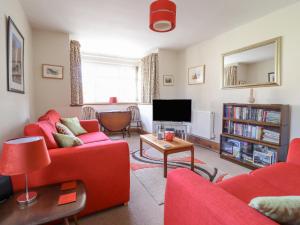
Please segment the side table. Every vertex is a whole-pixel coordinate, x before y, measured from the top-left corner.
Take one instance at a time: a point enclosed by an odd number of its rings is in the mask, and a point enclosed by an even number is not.
[[[65,225],[69,225],[70,223],[69,219],[72,218],[75,224],[78,225],[78,223],[76,215],[80,212],[85,208],[86,200],[86,193],[84,185],[81,181],[77,181],[77,185],[76,189],[69,190],[65,191],[61,191],[61,184],[52,185],[30,189],[38,192],[38,197],[36,201],[29,205],[21,206],[16,202],[16,198],[21,193],[17,193],[10,197],[7,201],[0,205],[0,225],[35,225],[42,224],[62,219],[64,220]],[[71,203],[63,205],[58,205],[58,200],[60,195],[69,193],[74,192],[75,190],[77,194],[77,198],[76,202]]]

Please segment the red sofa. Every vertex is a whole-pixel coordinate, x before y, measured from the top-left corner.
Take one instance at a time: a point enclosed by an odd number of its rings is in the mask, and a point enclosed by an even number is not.
[[[84,182],[87,194],[87,200],[85,209],[80,215],[84,215],[114,206],[123,204],[129,201],[130,182],[129,165],[129,150],[127,142],[123,141],[111,141],[106,135],[99,131],[99,125],[97,120],[80,121],[81,125],[89,132],[78,137],[86,144],[76,147],[62,148],[58,148],[51,132],[55,132],[55,124],[60,118],[60,114],[53,110],[49,110],[46,114],[39,118],[37,123],[27,125],[24,130],[25,136],[44,136],[48,148],[51,160],[51,164],[47,167],[38,171],[29,174],[29,181],[30,187],[40,186],[50,184],[58,183],[70,180],[80,180]],[[12,179],[14,191],[24,189],[24,176],[14,176]]]
[[[247,174],[234,177],[216,184],[211,183],[198,175],[186,169],[180,169],[171,171],[168,175],[165,199],[165,213],[164,224],[167,225],[258,225],[275,225],[277,223],[264,216],[255,210],[248,206],[248,204],[252,198],[260,196],[275,196],[300,195],[300,139],[296,139],[291,142],[287,160],[287,162],[278,163],[271,166],[255,170]]]

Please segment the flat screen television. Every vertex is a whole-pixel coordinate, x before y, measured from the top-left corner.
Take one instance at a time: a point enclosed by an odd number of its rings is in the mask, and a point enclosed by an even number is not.
[[[162,121],[183,122],[191,122],[191,115],[192,101],[189,99],[181,99],[163,100],[159,99],[161,100],[153,100],[153,121]]]

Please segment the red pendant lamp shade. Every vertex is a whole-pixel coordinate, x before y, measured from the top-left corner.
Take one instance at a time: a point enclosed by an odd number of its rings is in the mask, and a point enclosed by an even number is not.
[[[174,2],[167,0],[156,0],[151,4],[150,9],[150,29],[151,29],[156,32],[168,32],[174,29],[176,25],[176,5]]]

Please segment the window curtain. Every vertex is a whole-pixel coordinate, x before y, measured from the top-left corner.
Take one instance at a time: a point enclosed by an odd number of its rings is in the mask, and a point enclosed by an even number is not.
[[[238,84],[237,73],[237,66],[229,66],[224,69],[225,79],[225,86],[229,86],[236,85]]]
[[[83,103],[82,84],[82,78],[81,61],[80,48],[80,44],[78,41],[72,40],[70,43],[70,65],[71,85],[71,105],[82,105]]]
[[[159,98],[159,82],[158,61],[158,56],[157,52],[152,54],[145,57],[141,60],[141,65],[142,85],[142,98],[141,96],[142,103],[152,103],[152,100],[155,99]]]

